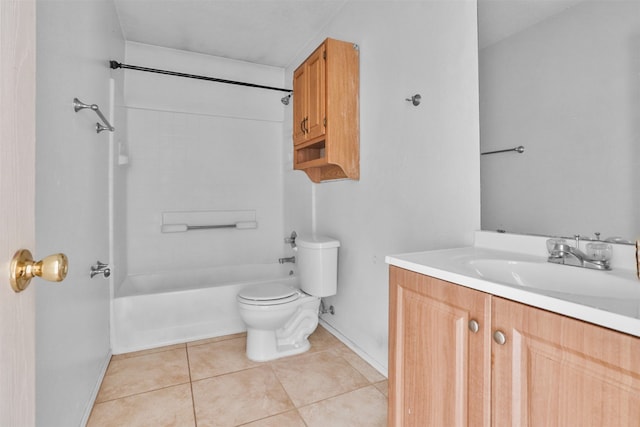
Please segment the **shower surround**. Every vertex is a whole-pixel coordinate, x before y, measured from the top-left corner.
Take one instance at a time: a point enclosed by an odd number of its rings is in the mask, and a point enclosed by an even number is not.
[[[125,138],[118,142],[119,151],[127,157],[129,163],[119,166],[126,169],[126,231],[123,242],[115,242],[126,249],[127,277],[116,282],[112,310],[112,346],[115,353],[243,331],[244,327],[236,314],[235,294],[246,284],[279,279],[295,281],[289,274],[290,268],[275,264],[290,248],[283,244],[282,123],[286,107],[280,101],[283,94],[268,90],[140,72],[135,70],[115,70],[125,77],[124,102],[127,129]],[[283,86],[285,70],[205,55],[127,42],[125,62],[151,67],[258,83],[273,86]],[[201,213],[251,212],[255,228],[190,229],[183,232],[161,232],[165,221],[177,212],[185,212],[188,219]],[[231,222],[246,220],[240,217]]]

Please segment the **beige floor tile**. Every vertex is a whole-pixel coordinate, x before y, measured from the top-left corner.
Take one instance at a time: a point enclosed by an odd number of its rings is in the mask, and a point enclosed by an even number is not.
[[[153,391],[110,401],[94,405],[87,427],[122,427],[155,426],[153,427],[167,426],[184,427],[195,426],[190,384],[184,384]]]
[[[246,337],[246,332],[241,332],[243,333],[240,333],[228,335],[217,337],[193,341],[187,343],[187,346],[195,346],[204,344],[208,344],[216,342],[228,340],[237,338]]]
[[[262,366],[242,371],[192,382],[192,386],[198,427],[229,426],[234,426],[257,420],[293,409],[293,406],[285,391],[268,365]]]
[[[113,355],[111,360],[119,360],[124,359],[161,352],[165,351],[178,349],[185,348],[185,344],[184,343],[178,344],[139,351],[120,354],[118,355]]]
[[[286,413],[263,419],[253,422],[247,424],[243,424],[242,427],[306,427],[306,425],[300,416],[298,412],[294,410]]]
[[[314,333],[309,336],[309,340],[311,344],[310,352],[314,352],[323,351],[330,349],[346,347],[345,345],[323,327],[319,324]]]
[[[111,361],[108,368],[100,390],[97,397],[96,402],[101,402],[140,393],[158,389],[169,386],[190,382],[186,353],[186,349],[182,348],[125,359]]]
[[[290,358],[282,359],[271,364],[278,378],[296,406],[298,407],[347,392],[369,384],[368,380],[363,376],[339,355],[331,350],[326,352],[311,353]]]
[[[374,383],[382,381],[386,379],[385,377],[349,348],[345,346],[337,350],[342,357],[352,366],[366,378],[369,382]]]
[[[246,356],[246,338],[242,337],[233,339],[195,346],[188,346],[189,362],[191,372],[192,380],[197,380],[238,371],[256,366],[259,363],[250,361]]]
[[[374,385],[384,396],[388,398],[388,380],[386,380],[379,382],[374,384]]]
[[[373,386],[360,389],[298,409],[308,427],[387,427],[387,399]]]

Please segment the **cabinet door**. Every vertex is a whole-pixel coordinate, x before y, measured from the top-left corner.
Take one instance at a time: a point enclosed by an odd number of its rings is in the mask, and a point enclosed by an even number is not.
[[[325,64],[324,60],[325,50],[324,43],[314,51],[304,63],[294,72],[293,83],[294,96],[293,131],[294,145],[325,135],[325,108],[326,104],[325,91]]]
[[[507,341],[502,346],[493,342],[493,358],[494,362],[492,402],[493,426],[508,426],[640,426],[640,340],[634,337],[514,302],[493,297],[493,329],[503,331]]]
[[[308,109],[308,90],[306,80],[307,80],[307,76],[305,64],[302,64],[299,68],[295,70],[293,78],[293,137],[294,145],[304,142],[306,138],[305,123],[306,113]]]
[[[308,95],[308,104],[306,128],[307,132],[306,138],[310,140],[318,137],[324,135],[325,131],[324,120],[325,122],[325,108],[326,104],[325,91],[325,45],[323,44],[306,60],[306,67]]]
[[[490,297],[482,293],[433,278],[390,266],[390,309],[389,426],[438,426],[489,426],[490,368],[490,329],[484,320],[490,318]],[[470,332],[469,323],[472,319],[478,322],[478,332]]]

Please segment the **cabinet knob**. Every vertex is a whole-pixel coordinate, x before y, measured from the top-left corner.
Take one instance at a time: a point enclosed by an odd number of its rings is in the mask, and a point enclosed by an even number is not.
[[[500,345],[504,345],[505,344],[507,339],[505,333],[499,330],[496,330],[493,334],[493,338],[496,343]]]
[[[473,333],[477,333],[479,330],[479,324],[477,320],[473,319],[471,319],[468,324],[469,330]]]

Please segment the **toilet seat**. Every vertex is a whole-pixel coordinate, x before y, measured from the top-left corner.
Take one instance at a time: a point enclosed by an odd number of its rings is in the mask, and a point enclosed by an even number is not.
[[[245,287],[238,295],[238,301],[243,304],[263,306],[284,304],[298,300],[302,294],[300,290],[280,283],[267,283],[269,284],[252,285]]]

